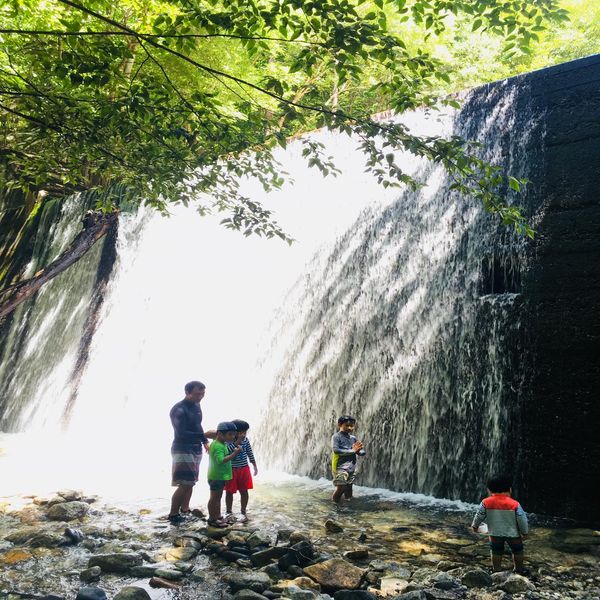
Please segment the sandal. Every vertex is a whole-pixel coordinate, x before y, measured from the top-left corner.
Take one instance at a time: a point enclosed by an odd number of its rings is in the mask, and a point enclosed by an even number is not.
[[[229,526],[227,522],[224,521],[219,519],[215,520],[209,519],[207,522],[208,525],[213,527],[222,528],[226,528]]]

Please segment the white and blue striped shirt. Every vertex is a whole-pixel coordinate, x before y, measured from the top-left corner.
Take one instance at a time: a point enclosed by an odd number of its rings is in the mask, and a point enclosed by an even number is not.
[[[250,461],[253,465],[256,464],[255,458],[252,449],[249,439],[245,438],[241,445],[242,446],[242,450],[231,462],[233,468],[240,468],[248,466],[248,461]],[[230,453],[237,447],[234,443],[228,443],[227,446]]]

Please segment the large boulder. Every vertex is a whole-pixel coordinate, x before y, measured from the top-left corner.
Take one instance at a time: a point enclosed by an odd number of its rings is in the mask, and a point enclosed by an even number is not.
[[[48,509],[47,516],[50,520],[69,521],[81,518],[87,515],[90,507],[87,503],[79,501],[71,501],[67,502],[63,502],[55,504]]]
[[[136,553],[114,553],[112,554],[99,554],[91,556],[88,562],[88,567],[99,566],[104,573],[126,573],[133,567],[142,565],[143,561],[142,557]]]
[[[235,592],[247,589],[259,593],[261,593],[271,586],[271,579],[266,573],[249,571],[241,571],[237,572],[229,572],[223,577],[223,581],[228,584],[232,592]]]
[[[305,568],[304,573],[319,583],[325,590],[357,589],[360,585],[362,579],[366,571],[353,565],[347,561],[339,558],[334,558]]]

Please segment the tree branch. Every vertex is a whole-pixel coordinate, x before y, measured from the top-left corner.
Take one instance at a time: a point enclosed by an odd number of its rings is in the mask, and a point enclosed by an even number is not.
[[[83,222],[83,229],[76,237],[67,249],[55,260],[36,274],[31,278],[8,287],[0,292],[0,298],[8,298],[0,306],[0,320],[12,312],[15,308],[34,294],[46,283],[54,278],[80,259],[95,243],[109,232],[118,223],[118,212],[106,213],[91,211],[85,215]]]

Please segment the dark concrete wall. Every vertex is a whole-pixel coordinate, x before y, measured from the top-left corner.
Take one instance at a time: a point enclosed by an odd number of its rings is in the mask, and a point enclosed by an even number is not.
[[[545,135],[542,142],[541,194],[546,208],[533,251],[534,255],[525,283],[525,292],[531,312],[530,336],[533,347],[533,373],[530,396],[524,400],[522,410],[522,447],[520,487],[524,506],[532,510],[598,522],[596,491],[600,480],[600,54],[527,75],[536,113],[544,115]]]

